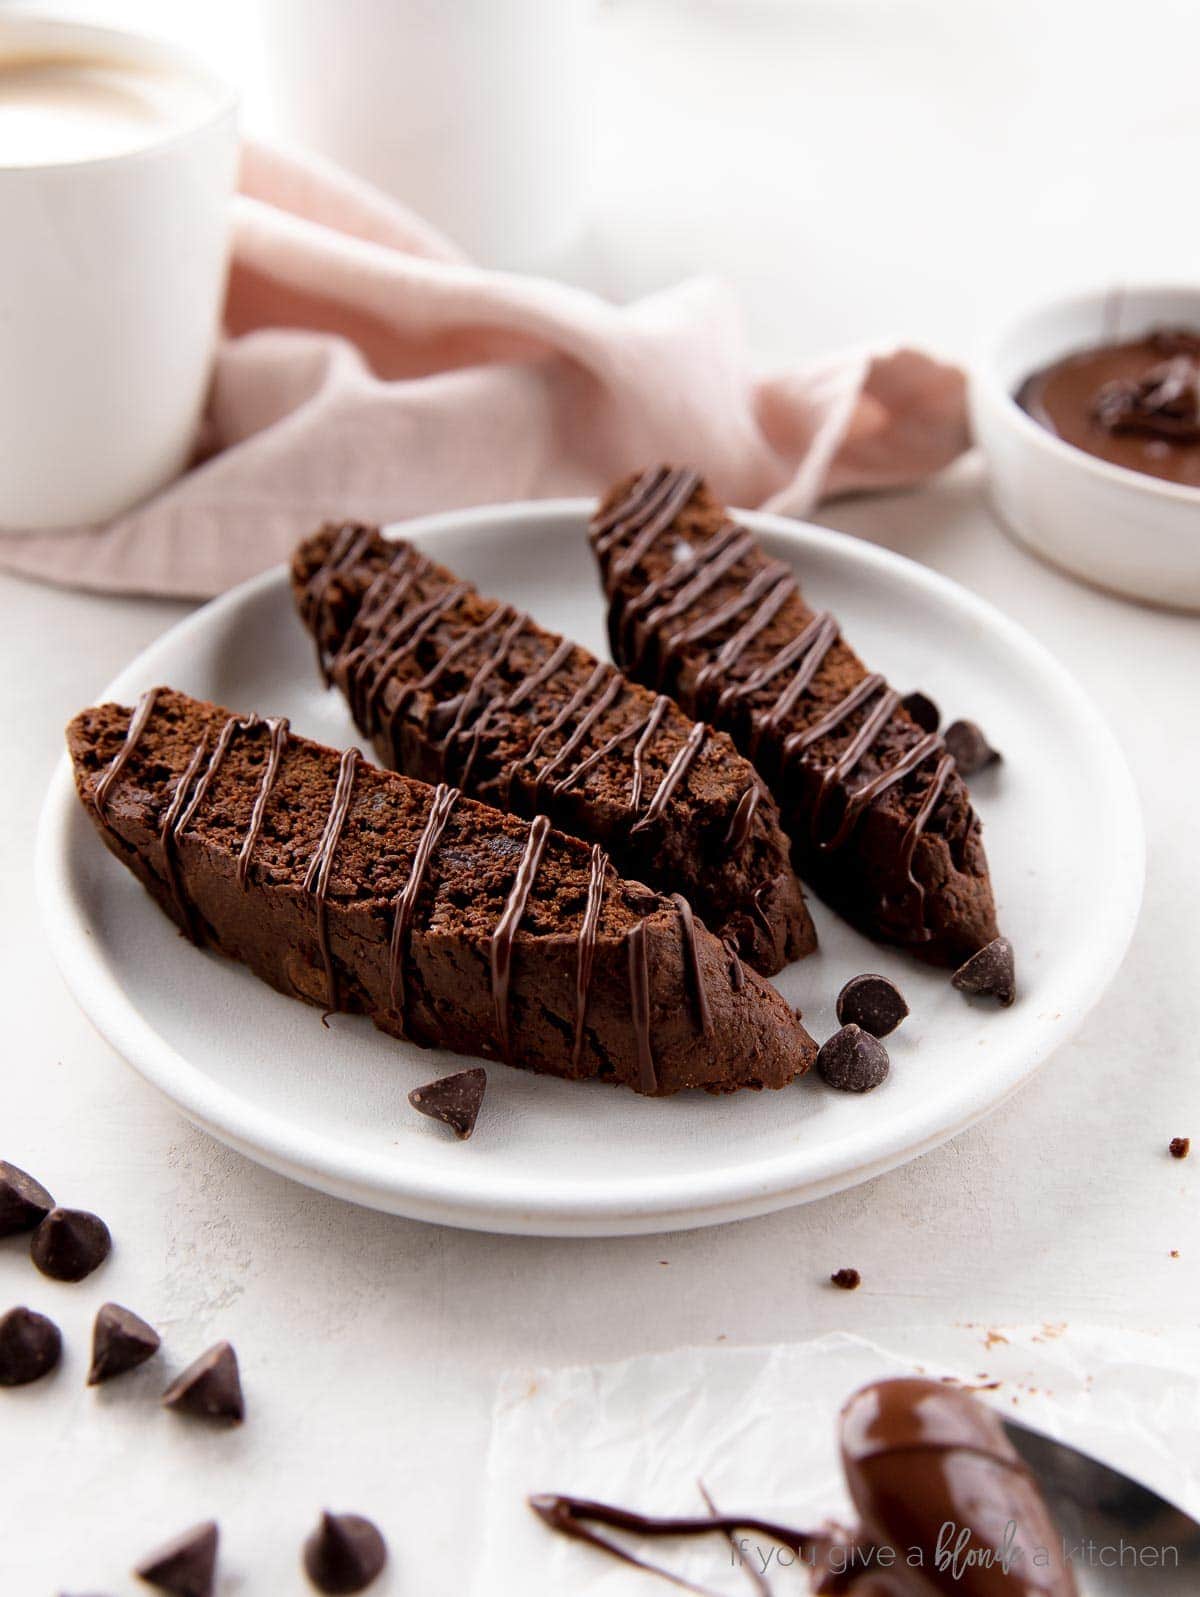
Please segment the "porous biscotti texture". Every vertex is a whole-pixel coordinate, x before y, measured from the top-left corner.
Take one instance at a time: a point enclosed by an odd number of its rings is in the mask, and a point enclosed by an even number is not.
[[[137,876],[168,915],[194,938],[242,962],[278,990],[325,1008],[367,1013],[381,1029],[415,1042],[571,1078],[604,1078],[658,1096],[689,1088],[781,1087],[810,1066],[816,1048],[786,1002],[698,924],[689,929],[684,906],[617,877],[599,850],[553,831],[545,820],[528,822],[286,733],[286,729],[160,688],[134,709],[108,703],[77,715],[66,733],[79,796],[105,844]],[[593,910],[594,940],[583,932],[589,904]],[[580,947],[590,951],[590,974],[581,970]]]
[[[358,726],[386,766],[429,781],[451,780],[476,798],[522,816],[546,813],[560,829],[605,846],[621,874],[687,897],[704,923],[762,973],[771,974],[815,948],[815,935],[774,802],[727,736],[695,725],[667,696],[657,696],[501,602],[485,597],[407,544],[386,541],[373,528],[354,525],[327,527],[300,545],[293,559],[293,591],[301,616],[316,639],[322,668],[344,693]]]
[[[848,920],[872,937],[906,946],[930,961],[955,965],[998,936],[993,898],[978,816],[941,740],[915,725],[881,676],[867,669],[843,638],[834,618],[809,607],[790,569],[768,556],[694,473],[661,467],[623,480],[607,494],[592,523],[591,539],[607,594],[613,656],[631,678],[671,694],[691,716],[708,718],[726,730],[756,767],[776,798],[801,877]]]

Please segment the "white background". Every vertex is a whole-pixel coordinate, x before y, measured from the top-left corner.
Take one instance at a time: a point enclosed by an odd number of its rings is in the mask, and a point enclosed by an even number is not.
[[[1001,604],[1067,662],[1104,707],[1128,755],[1146,807],[1150,872],[1143,920],[1121,977],[1080,1034],[1027,1090],[984,1125],[905,1170],[805,1209],[716,1231],[636,1241],[542,1242],[458,1234],[357,1211],[266,1174],[187,1128],[89,1032],[50,965],[32,904],[31,855],[37,812],[67,721],[135,651],[183,613],[177,604],[95,599],[1,579],[0,682],[6,753],[0,850],[6,1016],[0,1152],[111,1222],[118,1246],[104,1272],[78,1288],[43,1282],[14,1243],[0,1244],[0,1302],[30,1302],[61,1321],[71,1357],[52,1387],[3,1395],[0,1424],[8,1449],[0,1502],[0,1593],[34,1597],[61,1590],[132,1593],[127,1567],[158,1538],[212,1512],[223,1520],[229,1573],[222,1595],[301,1592],[294,1549],[319,1504],[375,1513],[398,1555],[390,1592],[456,1593],[474,1551],[472,1516],[495,1372],[508,1365],[604,1359],[684,1344],[749,1343],[924,1323],[1101,1322],[1165,1333],[1200,1320],[1199,1153],[1182,1165],[1165,1156],[1172,1135],[1200,1135],[1196,994],[1200,966],[1197,712],[1200,622],[1131,606],[1068,582],[1007,543],[983,508],[974,464],[916,495],[833,507],[824,519],[920,558]],[[601,17],[600,184],[592,233],[561,270],[627,298],[697,270],[719,269],[740,287],[755,349],[772,361],[895,332],[965,355],[1014,300],[1067,283],[1200,275],[1195,193],[1200,160],[1200,9],[1184,0],[1115,5],[925,0],[670,4],[610,4]],[[222,1334],[238,1344],[251,1418],[235,1437],[200,1435],[153,1410],[157,1374],[100,1395],[82,1392],[87,1327],[105,1297],[129,1304],[162,1327],[174,1366]],[[211,6],[204,19],[221,51],[245,28],[246,76],[254,74],[246,9]],[[152,20],[194,32],[200,9],[158,6]],[[825,1284],[842,1264],[863,1272],[853,1296]],[[91,14],[145,21],[146,7],[89,6]]]

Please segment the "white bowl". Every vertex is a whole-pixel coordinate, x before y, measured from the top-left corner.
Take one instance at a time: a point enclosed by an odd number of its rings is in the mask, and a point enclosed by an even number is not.
[[[1177,325],[1200,328],[1200,287],[1162,286],[1115,290],[1101,289],[1048,303],[1010,323],[971,373],[970,402],[973,430],[987,460],[994,506],[1003,522],[1028,548],[1069,571],[1107,589],[1166,606],[1200,611],[1200,489],[1171,483],[1100,460],[1056,437],[1022,410],[1013,397],[1021,382],[1036,370],[1072,352],[1117,338],[1134,339],[1156,326]]]

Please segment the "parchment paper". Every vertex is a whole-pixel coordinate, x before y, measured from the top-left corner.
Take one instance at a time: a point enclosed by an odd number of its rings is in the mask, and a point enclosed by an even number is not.
[[[692,1348],[591,1367],[506,1372],[499,1384],[486,1474],[483,1541],[472,1597],[525,1597],[542,1592],[587,1597],[633,1597],[671,1589],[660,1581],[550,1532],[525,1505],[530,1492],[554,1492],[593,1497],[649,1513],[704,1514],[699,1480],[723,1512],[746,1512],[802,1527],[851,1516],[836,1453],[836,1414],[853,1389],[882,1376],[915,1373],[953,1377],[980,1388],[980,1398],[1125,1470],[1200,1516],[1200,1333],[1164,1336],[1050,1325],[1012,1329],[965,1325],[889,1335],[885,1344],[842,1333],[799,1344],[747,1349]],[[688,1542],[628,1543],[634,1550],[717,1592],[753,1590],[730,1545],[716,1535]],[[773,1563],[769,1574],[778,1597],[809,1590],[806,1571]]]

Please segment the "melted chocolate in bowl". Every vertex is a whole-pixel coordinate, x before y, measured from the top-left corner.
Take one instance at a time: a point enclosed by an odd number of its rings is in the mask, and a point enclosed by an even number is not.
[[[1136,340],[1103,345],[1075,353],[1031,374],[1016,392],[1016,401],[1033,419],[1066,442],[1106,462],[1185,486],[1200,487],[1200,331],[1160,328]]]

